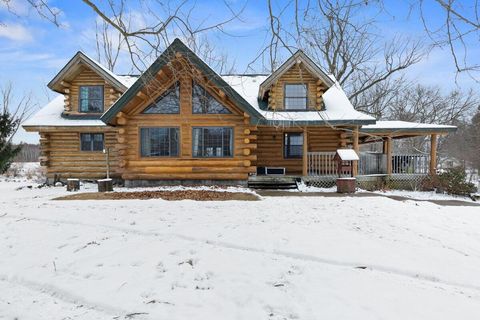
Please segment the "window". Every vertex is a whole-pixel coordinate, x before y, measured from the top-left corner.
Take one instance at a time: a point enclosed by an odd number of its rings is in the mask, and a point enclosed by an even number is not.
[[[285,133],[284,136],[284,158],[302,158],[303,150],[303,134],[301,133]]]
[[[173,157],[178,156],[179,150],[179,128],[174,128],[156,127],[154,128],[141,128],[140,130],[141,142],[140,140],[141,150],[141,157],[154,157],[167,156]]]
[[[81,146],[81,151],[103,151],[104,147],[104,134],[102,133],[82,133],[80,134]]]
[[[194,82],[193,83],[192,101],[193,111],[194,114],[229,114],[232,112],[224,106],[219,102],[202,87]]]
[[[80,112],[102,113],[104,108],[104,99],[103,86],[80,86],[79,99],[79,108]]]
[[[170,88],[158,98],[157,98],[155,102],[146,107],[143,113],[146,114],[178,114],[180,110],[180,96],[179,83],[177,82]]]
[[[307,84],[285,84],[284,90],[285,90],[284,97],[285,95],[284,101],[285,109],[294,110],[303,110],[307,109],[307,103],[308,99],[307,92]]]
[[[193,142],[193,157],[229,157],[233,156],[233,129],[226,127],[205,127],[201,128],[193,128],[192,138]]]

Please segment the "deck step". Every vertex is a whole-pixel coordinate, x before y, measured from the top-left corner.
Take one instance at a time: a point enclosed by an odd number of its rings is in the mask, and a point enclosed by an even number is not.
[[[250,177],[248,183],[248,187],[255,189],[278,189],[282,190],[293,189],[297,189],[297,179],[292,177],[288,177],[280,176],[282,177],[274,176],[257,176],[255,177]]]

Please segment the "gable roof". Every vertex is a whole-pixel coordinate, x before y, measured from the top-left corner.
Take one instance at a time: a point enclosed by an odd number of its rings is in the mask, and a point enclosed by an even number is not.
[[[254,108],[236,91],[232,88],[214,71],[183,43],[177,37],[172,43],[152,64],[118,100],[114,103],[112,107],[103,114],[100,119],[105,123],[109,123],[128,103],[141,89],[148,80],[148,78],[155,75],[166,65],[176,53],[181,53],[190,63],[196,67],[216,86],[222,88],[227,96],[241,109],[251,116],[252,121],[263,118],[261,114]]]
[[[335,82],[312,60],[303,52],[303,51],[299,50],[288,59],[277,69],[260,84],[258,95],[259,98],[263,98],[266,91],[272,86],[275,81],[279,78],[293,66],[299,62],[301,62],[310,73],[315,76],[322,80],[327,86],[329,89]]]
[[[71,75],[75,74],[79,67],[85,65],[92,69],[96,73],[107,81],[114,87],[119,91],[124,92],[128,87],[131,80],[130,77],[116,75],[98,62],[91,58],[83,52],[78,51],[47,85],[50,89],[59,93],[64,93],[60,89],[60,82],[64,79]]]

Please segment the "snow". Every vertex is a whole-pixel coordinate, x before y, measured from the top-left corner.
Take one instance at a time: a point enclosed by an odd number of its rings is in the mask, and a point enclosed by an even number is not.
[[[359,158],[356,152],[352,149],[338,149],[336,152],[339,156],[342,161],[350,161],[359,160]]]
[[[138,77],[134,76],[126,75],[118,75],[114,73],[106,67],[85,53],[85,52],[81,51],[81,53],[85,56],[93,63],[100,68],[106,73],[121,83],[126,87],[128,88],[136,81]]]
[[[221,77],[246,100],[251,105],[264,116],[267,120],[276,121],[343,121],[366,120],[374,120],[376,119],[363,113],[356,111],[339,84],[336,83],[324,93],[323,98],[325,106],[325,111],[295,111],[291,112],[285,111],[269,111],[261,110],[258,101],[259,85],[269,76],[263,75],[226,75]]]
[[[101,120],[83,119],[67,119],[62,117],[62,113],[64,110],[64,95],[57,95],[54,99],[50,101],[50,102],[22,124],[24,127],[33,126],[107,126]]]
[[[115,75],[116,78],[124,85],[128,88],[133,85],[133,84],[138,78],[138,76],[128,75]]]
[[[53,197],[67,195],[65,187],[15,190],[26,182],[1,181],[0,189],[0,319],[127,319],[440,319],[476,319],[480,313],[480,211],[478,207],[442,207],[429,202],[397,201],[383,197],[263,197],[261,201],[165,201],[161,200],[51,201]]]
[[[385,190],[383,191],[372,191],[375,193],[383,195],[392,196],[399,196],[409,198],[416,200],[458,200],[470,202],[474,201],[469,197],[445,194],[441,193],[437,193],[434,191],[420,191],[398,190]]]
[[[403,121],[378,121],[374,124],[366,125],[362,126],[362,130],[366,129],[369,130],[381,130],[386,129],[390,130],[413,129],[451,129],[451,130],[456,128],[456,126],[446,125],[433,124],[419,123]]]

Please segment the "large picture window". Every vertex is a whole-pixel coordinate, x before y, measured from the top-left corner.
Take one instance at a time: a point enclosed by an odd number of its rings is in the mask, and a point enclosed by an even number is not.
[[[104,147],[104,134],[102,133],[81,133],[80,136],[81,147],[81,151],[103,151]]]
[[[179,128],[153,127],[155,128],[141,128],[140,133],[141,157],[154,157],[167,156],[173,157],[178,156],[179,152]]]
[[[192,104],[193,108],[193,114],[229,114],[232,112],[218,101],[201,86],[193,82]]]
[[[284,158],[302,158],[303,150],[303,134],[301,133],[285,133],[284,136]]]
[[[193,128],[192,136],[193,150],[193,157],[229,157],[233,156],[233,129],[228,127],[205,127],[201,128]]]
[[[307,84],[285,84],[284,102],[286,110],[307,110],[308,95]]]
[[[102,113],[104,109],[104,87],[100,85],[98,86],[80,86],[79,91],[79,111],[82,112],[98,113]]]
[[[170,88],[165,92],[158,98],[157,98],[155,102],[146,107],[143,113],[148,114],[178,114],[180,111],[180,94],[179,83],[177,82]]]

